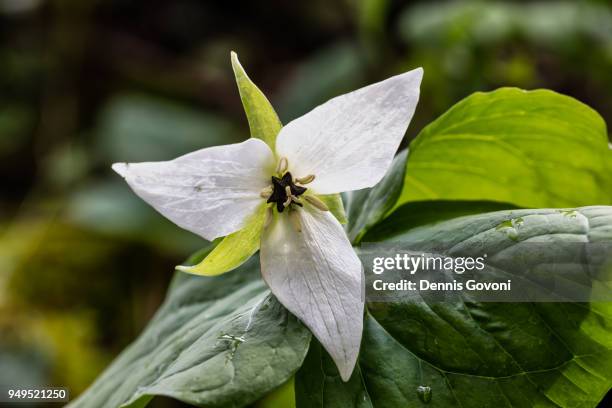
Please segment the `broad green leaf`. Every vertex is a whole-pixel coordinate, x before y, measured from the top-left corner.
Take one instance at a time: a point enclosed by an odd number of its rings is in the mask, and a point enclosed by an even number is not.
[[[245,112],[247,117],[252,137],[261,139],[266,142],[271,149],[275,152],[275,141],[282,125],[274,109],[266,97],[262,92],[250,79],[241,65],[235,52],[231,52],[231,58],[232,66]]]
[[[398,199],[401,192],[404,176],[408,151],[404,150],[395,157],[389,170],[382,180],[375,187],[344,193],[347,204],[347,210],[349,222],[346,228],[349,238],[353,243],[357,243],[370,228],[384,218],[387,213],[393,208]]]
[[[488,201],[421,201],[407,203],[400,206],[389,216],[371,228],[365,235],[361,241],[366,242],[379,241],[389,239],[404,232],[416,227],[444,221],[462,216],[502,210],[515,209],[516,207],[510,204]]]
[[[266,209],[266,205],[262,204],[249,219],[244,228],[221,239],[212,251],[199,263],[193,266],[177,266],[176,269],[180,271],[198,275],[213,276],[228,272],[238,267],[248,260],[259,249],[261,233],[264,225]]]
[[[564,207],[597,204],[608,204],[612,202],[612,185],[610,173],[606,171],[609,165],[608,142],[605,122],[594,110],[572,98],[546,90],[527,91],[511,88],[503,88],[489,93],[475,93],[457,104],[423,130],[411,144],[403,190],[396,206],[409,202],[428,200],[483,200],[504,202],[521,207]]]
[[[311,335],[309,331],[276,301],[260,278],[258,257],[253,257],[236,271],[216,277],[205,277],[178,273],[173,280],[166,300],[140,337],[117,358],[86,392],[70,405],[76,407],[142,407],[156,395],[168,396],[197,406],[218,407],[241,407],[251,404],[290,379],[301,364],[307,351]],[[208,255],[206,250],[196,258]]]
[[[345,224],[348,222],[347,219],[343,203],[342,198],[340,194],[329,194],[327,195],[318,195],[317,197],[326,204],[330,211],[338,220],[341,224]]]
[[[297,407],[351,408],[365,399],[374,407],[396,408],[424,406],[427,399],[430,407],[595,407],[612,386],[612,303],[502,303],[470,302],[459,293],[449,294],[445,302],[434,302],[426,296],[412,296],[395,303],[369,303],[357,374],[362,378],[342,385],[333,366],[329,366],[324,352],[311,351],[296,378]],[[557,242],[612,242],[612,207],[581,207],[571,212],[551,209],[503,211],[457,218],[434,225],[412,229],[389,240],[418,252],[438,251],[450,256],[471,248],[492,256],[498,251],[509,251],[522,242],[545,240]],[[523,220],[514,240],[504,230],[496,227],[518,217]],[[533,262],[542,255],[541,247],[535,248],[525,245],[522,253]],[[593,259],[586,257],[585,262],[589,264]]]

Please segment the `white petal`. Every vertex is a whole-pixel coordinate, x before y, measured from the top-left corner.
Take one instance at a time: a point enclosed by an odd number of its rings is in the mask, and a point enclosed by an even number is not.
[[[136,163],[116,163],[111,168],[124,177],[135,193],[166,217],[181,227],[210,240],[227,235],[242,228],[246,219],[262,201],[260,194],[261,190],[270,184],[270,178],[274,165],[273,153],[263,141],[253,138],[241,143],[202,149],[177,158],[171,161]]]
[[[359,351],[363,325],[363,290],[362,265],[350,244],[342,227],[330,212],[323,212],[311,207],[298,210],[301,223],[301,232],[297,232],[286,213],[278,214],[264,233],[261,248],[261,267],[263,278],[281,303],[309,328],[329,353],[335,362],[343,379],[348,380],[354,368]]]
[[[423,71],[419,68],[332,99],[283,127],[276,141],[276,153],[289,159],[290,170],[295,177],[303,177],[309,174],[316,174],[316,179],[308,187],[321,194],[329,194],[360,189],[373,186],[383,177],[392,161],[416,108]]]

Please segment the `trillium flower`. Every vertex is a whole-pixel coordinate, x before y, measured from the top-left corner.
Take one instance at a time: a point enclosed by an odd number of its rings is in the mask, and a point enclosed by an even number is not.
[[[170,161],[114,164],[112,168],[124,178],[136,194],[177,225],[210,241],[226,236],[232,237],[231,249],[253,239],[260,243],[261,275],[277,299],[310,329],[334,360],[344,381],[349,379],[356,363],[361,340],[364,308],[362,266],[341,224],[329,210],[329,195],[371,187],[380,181],[390,166],[416,107],[422,75],[420,68],[332,99],[281,128],[272,146],[257,137],[240,143],[201,149]],[[192,267],[176,267],[182,271],[204,274],[224,273],[230,266],[213,271],[211,260]],[[216,263],[231,263],[218,254]]]

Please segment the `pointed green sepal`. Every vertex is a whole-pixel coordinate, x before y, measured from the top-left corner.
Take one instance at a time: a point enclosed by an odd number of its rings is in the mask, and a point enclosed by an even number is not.
[[[248,120],[251,136],[263,140],[275,152],[275,140],[282,126],[277,114],[271,104],[263,93],[249,78],[239,61],[236,53],[232,51],[231,56],[232,66],[242,102]]]
[[[250,218],[244,228],[219,240],[220,241],[210,253],[199,263],[193,266],[177,266],[176,269],[180,271],[198,275],[211,276],[219,275],[230,271],[238,267],[248,260],[259,249],[260,243],[260,238],[263,228],[265,219],[266,205],[262,204]]]
[[[341,224],[346,224],[347,220],[345,211],[342,199],[340,194],[329,194],[327,195],[317,195],[318,198],[328,207],[331,212]]]

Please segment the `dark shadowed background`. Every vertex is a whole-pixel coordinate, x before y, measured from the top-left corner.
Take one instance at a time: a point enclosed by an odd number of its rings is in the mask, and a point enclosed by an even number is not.
[[[230,67],[230,50],[237,51],[247,72],[271,100],[285,124],[329,98],[417,66],[426,69],[420,105],[408,133],[408,139],[454,103],[473,92],[505,86],[552,89],[576,97],[599,111],[609,123],[612,119],[612,9],[605,1],[563,2],[405,2],[386,0],[238,1],[0,0],[0,384],[69,386],[74,397],[138,334],[161,302],[175,266],[205,242],[177,228],[143,204],[109,168],[114,161],[166,160],[202,147],[239,141],[248,137],[248,128]],[[154,400],[157,407],[179,405],[169,400]]]

